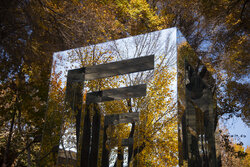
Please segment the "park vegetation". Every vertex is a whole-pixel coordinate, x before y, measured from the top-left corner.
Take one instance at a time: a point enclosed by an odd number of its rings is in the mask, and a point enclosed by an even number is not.
[[[117,39],[142,34],[175,26],[180,30],[196,53],[216,79],[217,111],[217,117],[225,116],[229,118],[233,116],[240,117],[249,126],[250,121],[249,108],[249,83],[248,79],[249,73],[249,13],[249,0],[225,0],[205,1],[195,0],[191,1],[179,0],[120,0],[116,1],[106,0],[97,1],[89,0],[69,0],[65,1],[55,0],[1,0],[0,5],[0,26],[1,30],[0,43],[0,166],[38,166],[40,151],[47,111],[56,110],[60,111],[63,104],[62,100],[65,93],[58,74],[51,69],[55,65],[52,60],[54,52],[79,47],[86,46]],[[132,127],[146,135],[140,137],[140,142],[137,146],[142,148],[136,158],[138,163],[145,162],[139,166],[167,165],[172,166],[178,164],[177,134],[174,130],[177,125],[173,111],[174,105],[171,99],[171,92],[161,87],[169,87],[170,83],[165,81],[172,79],[174,74],[163,66],[159,66],[149,87],[150,92],[146,98],[133,101],[127,100],[119,102],[120,105],[115,105],[111,102],[102,106],[106,113],[125,109],[128,113],[132,106],[141,109],[141,128]],[[222,135],[221,142],[221,148],[225,153],[221,160],[224,166],[235,166],[236,159],[243,166],[249,166],[249,153],[249,146],[245,152],[241,146],[230,143],[227,135]],[[112,87],[117,87],[120,83],[116,81],[107,86],[104,81],[86,83],[90,90]],[[98,59],[98,54],[93,57],[82,57],[88,59],[81,65],[90,65],[102,63],[106,59]],[[127,127],[127,135],[133,130]],[[119,133],[119,129],[125,129],[120,126],[115,133]],[[162,131],[159,136],[155,131]],[[229,149],[223,144],[229,146],[234,149]],[[164,99],[165,95],[170,98]],[[127,80],[125,84],[132,81]],[[154,144],[157,139],[157,146]],[[160,92],[156,96],[155,92]],[[60,120],[60,115],[56,118]],[[166,104],[163,108],[162,104]]]

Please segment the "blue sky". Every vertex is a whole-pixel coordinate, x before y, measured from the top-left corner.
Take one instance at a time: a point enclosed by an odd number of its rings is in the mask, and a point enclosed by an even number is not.
[[[243,122],[241,118],[234,117],[226,121],[225,122],[227,127],[229,131],[230,135],[232,135],[236,136],[235,138],[234,136],[235,141],[239,141],[243,142],[244,145],[242,145],[246,148],[248,146],[250,146],[250,128]],[[241,135],[245,135],[247,137],[240,137]],[[236,135],[240,136],[238,138]]]

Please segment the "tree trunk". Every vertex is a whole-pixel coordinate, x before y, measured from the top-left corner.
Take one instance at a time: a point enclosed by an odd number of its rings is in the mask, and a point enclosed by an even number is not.
[[[106,147],[107,135],[106,133],[108,126],[104,126],[103,141],[102,156],[102,165],[100,166],[104,167],[108,167],[109,165],[109,152]]]
[[[91,132],[90,130],[91,126],[90,117],[90,113],[89,106],[86,106],[86,114],[84,120],[84,126],[82,139],[81,158],[80,157],[81,161],[80,166],[83,167],[87,167],[89,162],[89,158],[90,144],[90,132]]]
[[[7,162],[8,156],[9,156],[9,152],[11,144],[11,142],[13,131],[14,124],[16,112],[15,110],[12,116],[11,124],[9,132],[9,134],[6,146],[5,152],[4,154],[2,167],[8,166],[7,165],[7,164],[11,164],[13,162]]]

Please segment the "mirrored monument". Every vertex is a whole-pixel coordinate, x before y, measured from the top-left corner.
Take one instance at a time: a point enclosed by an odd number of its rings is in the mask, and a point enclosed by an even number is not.
[[[214,167],[218,166],[218,158],[216,154],[215,134],[216,124],[214,85],[215,82],[208,70],[195,53],[176,27],[149,33],[70,50],[54,53],[49,96],[48,109],[46,116],[41,148],[40,161],[40,166],[143,166],[167,166]]]

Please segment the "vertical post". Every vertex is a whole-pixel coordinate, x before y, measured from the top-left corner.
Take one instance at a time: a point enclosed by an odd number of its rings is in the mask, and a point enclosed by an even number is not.
[[[100,166],[104,167],[108,167],[109,165],[109,152],[106,147],[107,135],[106,131],[107,132],[108,125],[105,125],[105,119],[104,121],[104,125],[103,140],[102,155],[102,165]]]
[[[81,123],[83,98],[83,94],[82,92],[84,87],[85,73],[85,67],[82,67],[82,68],[70,70],[69,69],[67,78],[66,97],[66,103],[68,103],[70,107],[73,111],[75,113],[75,117],[76,139],[77,159],[78,161],[79,157],[80,151],[79,145],[80,139]]]
[[[84,87],[85,73],[85,68],[83,67],[79,69],[69,70],[68,72],[67,81],[66,92],[66,96],[65,100],[67,104],[68,102],[71,108],[76,114],[75,116],[76,120],[76,138],[77,142],[76,146],[78,151],[80,129],[81,115],[83,99],[83,96],[82,91]]]
[[[74,107],[74,112],[76,113],[75,117],[76,121],[76,141],[77,139],[76,143],[77,151],[78,149],[79,140],[80,134],[79,136],[80,132],[80,127],[81,119],[82,105],[82,101],[83,97],[82,93],[83,87],[83,83],[77,83],[77,87],[75,93],[74,105],[73,109]]]
[[[91,147],[89,166],[92,167],[97,167],[98,157],[99,138],[100,128],[100,119],[101,121],[100,109],[99,109],[97,104],[95,102],[93,105],[94,113],[92,127],[92,134]]]
[[[116,160],[117,167],[123,167],[123,149],[119,144],[118,146],[118,151],[117,162]]]
[[[84,124],[82,136],[81,148],[80,161],[80,166],[83,167],[88,167],[89,161],[90,142],[90,137],[91,133],[90,128],[91,130],[90,113],[90,107],[88,104],[86,107],[84,120]]]

